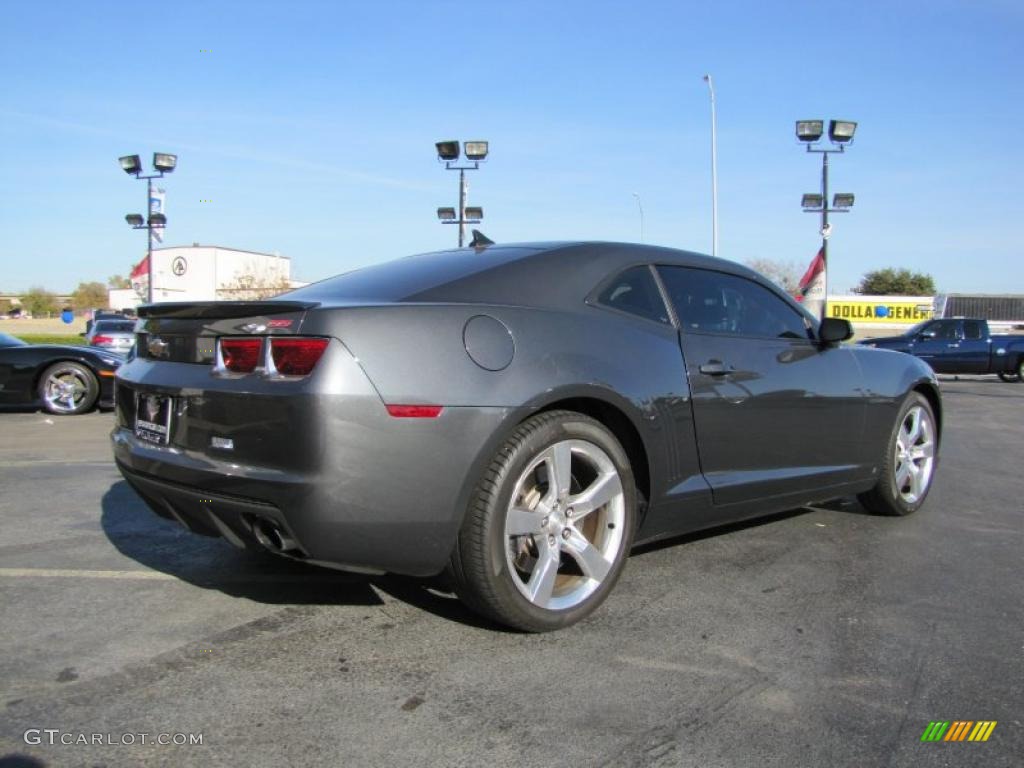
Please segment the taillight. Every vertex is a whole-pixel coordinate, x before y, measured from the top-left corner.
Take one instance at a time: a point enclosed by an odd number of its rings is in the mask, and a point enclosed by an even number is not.
[[[102,335],[97,335],[93,337],[92,343],[95,345],[106,344],[112,344],[114,341],[113,337]]]
[[[270,355],[274,367],[279,374],[289,376],[304,376],[309,374],[317,363],[330,341],[325,338],[284,337],[276,338],[271,337],[270,342]]]
[[[220,355],[224,368],[232,372],[247,373],[254,371],[259,362],[262,345],[261,337],[243,337],[241,338],[220,338],[219,343]]]

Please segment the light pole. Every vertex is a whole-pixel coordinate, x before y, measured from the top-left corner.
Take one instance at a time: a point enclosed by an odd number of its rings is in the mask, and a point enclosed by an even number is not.
[[[478,223],[483,217],[483,209],[479,207],[467,207],[467,184],[465,178],[465,170],[479,170],[479,164],[485,160],[490,147],[487,141],[467,141],[463,143],[465,159],[473,165],[457,165],[460,155],[460,145],[457,140],[435,142],[438,160],[445,163],[446,170],[459,170],[459,198],[458,209],[450,207],[441,207],[437,209],[437,215],[442,224],[455,224],[459,225],[458,246],[463,247],[466,229],[466,224]]]
[[[644,243],[644,213],[641,202],[641,199],[638,193],[634,192],[631,194],[636,200],[639,212],[640,222],[640,242]]]
[[[713,232],[712,255],[717,257],[718,241],[718,206],[717,183],[717,126],[715,93],[711,74],[705,74],[702,79],[708,84],[710,95],[711,117],[711,155],[712,177],[712,218]]]
[[[153,212],[153,193],[152,180],[171,172],[176,168],[177,155],[163,153],[153,153],[153,166],[157,173],[149,175],[141,175],[142,167],[139,155],[124,156],[119,158],[120,167],[128,174],[147,181],[147,216],[144,222],[142,214],[129,214],[125,216],[126,222],[134,229],[147,229],[147,268],[148,274],[147,303],[153,303],[153,229],[163,229],[166,225],[166,217],[164,212]]]
[[[854,203],[854,195],[850,193],[836,193],[829,208],[829,155],[833,153],[844,153],[847,145],[851,144],[857,127],[857,122],[840,120],[830,120],[828,134],[832,147],[814,145],[821,139],[824,132],[824,120],[802,120],[796,122],[796,134],[798,139],[806,144],[806,151],[810,153],[821,153],[822,159],[821,194],[805,193],[802,198],[802,205],[804,212],[820,214],[822,244],[821,248],[825,279],[825,289],[821,312],[824,319],[827,312],[828,282],[828,243],[831,232],[831,226],[828,219],[830,213],[847,213]]]

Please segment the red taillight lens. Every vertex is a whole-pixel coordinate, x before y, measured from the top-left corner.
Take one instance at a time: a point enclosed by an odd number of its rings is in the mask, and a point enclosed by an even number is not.
[[[330,341],[325,338],[315,338],[283,337],[270,339],[270,348],[273,364],[279,374],[291,376],[304,376],[309,374],[317,363]]]
[[[220,343],[221,358],[226,369],[233,372],[247,373],[254,371],[259,362],[262,343],[261,338],[221,338]]]
[[[93,337],[92,344],[96,345],[105,344],[110,344],[114,342],[113,337],[102,335],[97,335]]]
[[[443,406],[435,405],[392,405],[386,405],[387,412],[393,417],[400,418],[434,418],[438,417],[443,409]]]

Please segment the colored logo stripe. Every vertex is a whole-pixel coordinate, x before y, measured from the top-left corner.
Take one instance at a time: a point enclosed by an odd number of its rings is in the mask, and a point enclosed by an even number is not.
[[[977,742],[988,741],[998,721],[930,721],[923,733],[920,740],[924,742],[935,742],[940,741],[955,742],[970,741]]]
[[[969,741],[987,741],[995,728],[997,721],[979,721],[968,738]]]

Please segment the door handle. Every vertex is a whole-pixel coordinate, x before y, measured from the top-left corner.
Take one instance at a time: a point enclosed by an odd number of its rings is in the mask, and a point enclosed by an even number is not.
[[[718,360],[711,360],[699,366],[700,373],[712,376],[722,376],[734,372],[732,366],[728,367]]]
[[[946,345],[949,348],[959,348],[959,343],[954,343]]]

